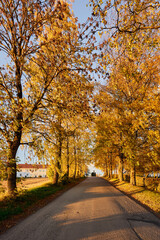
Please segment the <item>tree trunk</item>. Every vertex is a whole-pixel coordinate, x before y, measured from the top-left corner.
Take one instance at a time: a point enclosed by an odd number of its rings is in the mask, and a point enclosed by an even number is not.
[[[123,173],[123,168],[124,160],[123,145],[121,145],[119,149],[119,155],[120,161],[119,162],[118,177],[120,182],[124,180]],[[120,133],[120,139],[122,142],[123,139],[123,135],[121,131]]]
[[[15,131],[15,136],[13,142],[12,141],[9,145],[9,152],[7,160],[7,190],[9,195],[14,195],[16,191],[16,169],[17,171],[16,164],[16,154],[18,149],[20,145],[21,137],[22,133],[21,126],[20,124],[16,133]]]
[[[120,182],[124,180],[123,175],[123,154],[120,154],[120,158],[118,172],[118,177]]]
[[[67,178],[69,178],[69,166],[70,168],[69,163],[69,137],[67,135]]]
[[[7,176],[8,174],[7,181],[7,186],[8,194],[10,195],[14,195],[16,190],[16,161],[14,157],[14,159],[12,158],[10,159],[8,159],[7,166]]]
[[[105,176],[108,177],[108,168],[107,159],[106,157],[105,164]]]
[[[146,177],[143,177],[143,187],[147,186],[146,185]]]
[[[59,174],[56,167],[55,168],[54,176],[53,180],[53,184],[57,185],[58,184]]]
[[[109,173],[111,179],[112,177],[112,165],[110,165],[110,175]]]
[[[109,165],[108,173],[109,179],[111,177],[110,174],[110,167]]]
[[[59,173],[61,170],[60,158],[59,157],[56,161],[55,171],[53,180],[53,184],[57,185],[59,180]]]
[[[23,114],[21,105],[22,95],[22,90],[21,77],[22,73],[21,68],[20,69],[21,63],[17,60],[15,61],[16,71],[16,83],[17,93],[18,103],[18,107],[17,109],[18,113],[14,116],[15,120],[14,126],[16,130],[15,129],[13,141],[10,141],[9,144],[9,153],[7,159],[7,186],[8,194],[10,195],[15,194],[16,190],[16,154],[18,149],[20,145],[22,133],[22,128]],[[16,57],[16,53],[15,51],[15,55]]]
[[[135,163],[131,166],[130,175],[130,182],[131,184],[136,186],[136,170]]]
[[[133,157],[133,162],[131,162],[130,177],[130,182],[131,184],[136,186],[136,169],[135,160]],[[138,131],[135,131],[135,143],[137,141],[138,133]]]
[[[111,153],[110,156],[110,178],[112,178],[112,152],[109,153]]]
[[[77,177],[80,177],[80,163],[78,153],[78,148],[76,154],[77,152],[76,156],[77,155],[76,159],[77,157]]]
[[[77,168],[77,159],[76,146],[74,146],[74,157],[75,163],[74,174],[73,178],[75,179],[76,178]]]
[[[108,176],[110,179],[110,159],[109,150],[108,153]]]
[[[58,144],[57,157],[55,165],[55,169],[54,180],[53,179],[54,183],[55,184],[57,185],[59,180],[59,174],[61,171],[61,164],[62,148],[62,137],[61,130],[60,128],[58,140]]]

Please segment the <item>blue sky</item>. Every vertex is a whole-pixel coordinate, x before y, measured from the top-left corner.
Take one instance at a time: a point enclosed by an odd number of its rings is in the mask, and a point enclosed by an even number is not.
[[[88,20],[86,19],[90,16],[91,10],[88,6],[87,8],[86,6],[89,2],[89,0],[75,0],[72,6],[73,6],[74,15],[77,17],[78,17],[78,18],[81,23],[84,22],[86,21],[84,20]]]

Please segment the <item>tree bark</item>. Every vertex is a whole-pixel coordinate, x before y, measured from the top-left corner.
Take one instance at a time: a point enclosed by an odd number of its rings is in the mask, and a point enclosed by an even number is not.
[[[7,184],[8,194],[10,195],[14,195],[16,190],[16,162],[15,158],[13,159],[8,159],[7,168],[7,176],[8,174],[7,180]]]
[[[17,111],[18,111],[16,115],[15,113],[15,120],[14,125],[15,129],[13,141],[10,141],[9,144],[9,152],[7,162],[7,173],[8,177],[7,178],[7,182],[8,194],[13,195],[11,194],[15,194],[16,188],[16,165],[16,154],[18,149],[20,145],[22,133],[22,128],[23,114],[21,105],[22,97],[22,90],[21,77],[22,75],[21,64],[18,59],[17,55],[16,48],[14,48],[14,59],[16,71],[15,72],[16,80],[17,96],[18,102]]]
[[[131,166],[130,175],[130,183],[135,186],[136,186],[136,170],[135,163]]]
[[[105,176],[108,177],[108,169],[107,158],[105,161]]]
[[[112,152],[110,152],[110,178],[112,178]]]
[[[69,137],[67,135],[67,178],[69,178],[69,169],[70,171],[69,167],[70,169],[69,160]]]
[[[73,178],[75,179],[76,178],[77,168],[77,157],[76,146],[74,146],[74,157],[75,163],[74,174]]]
[[[118,177],[120,182],[124,180],[123,175],[123,154],[124,153],[120,154],[119,166],[118,171]]]
[[[56,167],[55,168],[54,176],[53,180],[53,184],[57,185],[58,184],[59,174]]]
[[[59,174],[61,171],[61,165],[62,149],[62,138],[61,127],[61,123],[60,121],[60,126],[58,140],[58,144],[57,157],[55,165],[55,169],[54,180],[54,184],[56,184],[57,186],[59,179]]]
[[[17,172],[16,155],[18,148],[19,148],[22,134],[22,129],[20,121],[17,121],[17,125],[19,122],[19,126],[17,128],[17,132],[16,130],[15,135],[13,140],[14,141],[9,143],[9,153],[7,159],[7,190],[9,195],[14,195],[16,191],[16,176]]]

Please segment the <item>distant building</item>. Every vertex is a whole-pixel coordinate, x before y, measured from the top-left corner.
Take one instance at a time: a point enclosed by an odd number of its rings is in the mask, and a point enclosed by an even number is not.
[[[38,177],[47,177],[46,171],[47,173],[47,167],[48,167],[47,165],[35,164],[30,164],[24,163],[26,164],[18,164],[17,173],[17,177],[29,177],[33,178]]]

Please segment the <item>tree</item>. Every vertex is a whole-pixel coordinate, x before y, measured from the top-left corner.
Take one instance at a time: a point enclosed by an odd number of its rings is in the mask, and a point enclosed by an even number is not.
[[[19,147],[22,142],[22,136],[28,128],[31,128],[35,118],[35,114],[39,113],[42,106],[42,100],[47,92],[52,81],[61,72],[67,69],[60,63],[64,63],[64,54],[61,54],[64,46],[61,46],[61,42],[58,40],[60,35],[58,30],[58,21],[62,25],[67,23],[63,19],[63,15],[71,16],[68,10],[67,3],[59,1],[47,1],[43,2],[36,0],[23,1],[23,0],[16,1],[12,0],[8,1],[2,0],[0,2],[0,11],[1,15],[0,22],[0,50],[4,52],[8,57],[9,64],[1,67],[0,78],[1,108],[0,109],[0,131],[2,134],[2,144],[7,150],[7,163],[8,185],[8,193],[13,194],[16,188],[16,154]],[[47,76],[46,71],[50,71],[54,70],[48,67],[46,70],[43,66],[46,59],[43,53],[43,47],[48,45],[55,40],[59,41],[59,47],[56,51],[60,50],[60,55],[55,55],[54,57],[57,62],[52,78]],[[55,38],[44,41],[40,40],[40,36],[46,36],[44,26],[48,21],[57,23],[57,27],[55,31]],[[36,66],[35,71],[30,70],[31,60]],[[41,70],[41,77],[37,79],[37,71]],[[68,26],[70,23],[68,20]]]
[[[144,32],[147,30],[158,29],[160,28],[159,21],[158,22],[160,12],[159,11],[159,5],[158,1],[154,0],[141,0],[143,1],[137,0],[118,0],[110,1],[112,0],[104,1],[94,0],[90,0],[90,5],[92,8],[92,16],[90,19],[92,24],[92,28],[91,32],[94,34],[98,31],[103,32],[101,31],[111,30],[111,34],[114,32],[124,33],[128,33],[130,34],[138,32]]]
[[[110,76],[106,85],[103,89],[104,94],[100,93],[99,101],[100,109],[105,110],[107,114],[101,114],[102,119],[105,123],[105,127],[104,129],[105,133],[110,131],[110,137],[107,138],[118,147],[120,151],[120,157],[124,162],[124,157],[129,169],[131,169],[130,173],[131,177],[131,183],[135,185],[136,183],[136,169],[143,165],[144,161],[144,158],[151,150],[153,155],[153,147],[149,143],[149,132],[151,133],[153,129],[159,128],[158,121],[159,117],[155,111],[155,104],[157,106],[159,82],[159,72],[157,62],[158,46],[157,44],[158,36],[156,31],[148,31],[145,36],[141,33],[136,33],[131,35],[121,34],[120,36],[118,33],[110,43],[110,52],[108,47],[106,50],[107,58],[110,59],[110,65],[111,69]],[[113,140],[114,133],[118,136],[115,138],[120,140],[118,146]],[[158,146],[159,134],[155,135],[155,145]],[[112,121],[111,126],[107,126],[108,120]],[[140,158],[142,149],[144,154],[143,159]],[[155,150],[155,154],[158,164],[157,154]],[[149,149],[146,147],[148,142]],[[102,60],[102,64],[104,64],[104,60]],[[154,98],[156,103],[153,103]],[[143,151],[145,147],[146,152]],[[151,157],[150,161],[154,159]]]

